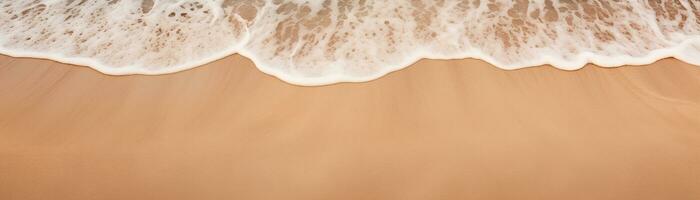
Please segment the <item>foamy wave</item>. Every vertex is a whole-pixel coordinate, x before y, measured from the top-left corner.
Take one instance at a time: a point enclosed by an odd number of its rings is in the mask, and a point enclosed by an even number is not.
[[[236,53],[251,58],[259,69],[289,82],[304,85],[317,85],[348,81],[367,81],[404,67],[422,58],[446,59],[467,58],[482,59],[504,69],[514,69],[545,64],[568,70],[577,69],[588,63],[604,66],[636,65],[650,63],[665,57],[672,57],[700,66],[700,1],[688,0],[643,1],[571,0],[387,0],[383,1],[357,0],[12,0],[0,2],[0,53],[16,56],[47,58],[63,62],[89,66],[108,74],[160,74],[185,70]]]

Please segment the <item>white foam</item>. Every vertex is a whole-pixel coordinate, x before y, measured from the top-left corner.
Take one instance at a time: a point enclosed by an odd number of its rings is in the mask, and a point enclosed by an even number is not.
[[[691,64],[700,65],[700,0],[638,1],[500,0],[195,0],[17,0],[0,2],[0,53],[12,56],[46,58],[63,62],[89,66],[108,74],[159,74],[176,72],[194,67],[237,53],[252,59],[260,70],[294,84],[313,85],[371,80],[407,66],[422,58],[445,59],[478,58],[504,69],[512,69],[549,64],[561,69],[575,70],[590,62],[605,67],[647,64],[666,57],[674,57]]]

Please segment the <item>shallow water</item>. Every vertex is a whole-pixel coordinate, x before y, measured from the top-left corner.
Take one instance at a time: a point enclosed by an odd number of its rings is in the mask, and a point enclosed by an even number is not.
[[[407,66],[421,58],[451,59],[460,58],[479,58],[505,70],[547,64],[563,69],[577,69],[588,63],[604,66],[636,65],[650,63],[665,57],[674,57],[691,64],[700,65],[700,1],[688,0],[645,1],[571,0],[388,0],[384,1],[354,0],[154,0],[0,0],[0,53],[16,56],[38,57],[89,66],[107,74],[163,74],[189,69],[237,52],[253,60],[259,69],[291,83],[306,85],[316,85],[347,81],[367,81]]]

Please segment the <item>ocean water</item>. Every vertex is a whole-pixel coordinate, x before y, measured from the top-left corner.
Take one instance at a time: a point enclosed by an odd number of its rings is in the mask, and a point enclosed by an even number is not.
[[[237,53],[252,59],[260,70],[294,84],[313,85],[371,80],[405,67],[422,58],[444,59],[473,58],[482,59],[504,70],[549,64],[561,69],[574,70],[590,62],[604,67],[647,64],[662,58],[673,57],[691,64],[700,65],[700,0],[399,0],[0,0],[0,53],[13,56],[46,58],[68,63],[89,66],[106,74],[159,74],[176,72],[194,67]]]

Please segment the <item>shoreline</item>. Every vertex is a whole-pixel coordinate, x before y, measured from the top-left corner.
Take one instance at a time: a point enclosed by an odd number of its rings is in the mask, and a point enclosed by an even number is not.
[[[260,60],[247,51],[243,50],[235,50],[238,46],[225,50],[220,53],[200,61],[178,65],[161,71],[150,71],[138,66],[129,66],[118,68],[105,67],[97,61],[85,57],[69,58],[58,55],[6,50],[0,47],[0,56],[8,56],[16,58],[26,58],[43,59],[65,64],[89,67],[104,74],[117,76],[130,75],[164,75],[182,72],[196,68],[234,56],[242,56],[247,60],[252,61],[257,69],[264,73],[275,77],[287,83],[303,86],[318,86],[331,85],[339,83],[359,83],[372,81],[383,77],[389,74],[409,67],[423,60],[457,61],[467,59],[480,60],[502,70],[517,70],[529,68],[546,66],[568,71],[578,70],[588,66],[594,65],[598,67],[609,68],[649,65],[664,59],[675,59],[688,64],[700,67],[700,59],[694,60],[686,55],[679,53],[688,48],[694,48],[695,43],[700,43],[700,38],[691,38],[673,47],[654,50],[644,57],[618,56],[603,56],[588,52],[583,52],[573,61],[562,61],[546,56],[517,66],[500,64],[492,57],[477,51],[473,52],[467,52],[453,56],[437,56],[425,51],[414,51],[415,55],[407,56],[411,58],[402,63],[391,65],[376,73],[360,77],[353,77],[343,74],[332,74],[321,77],[303,78],[295,77],[277,69],[263,66]]]

